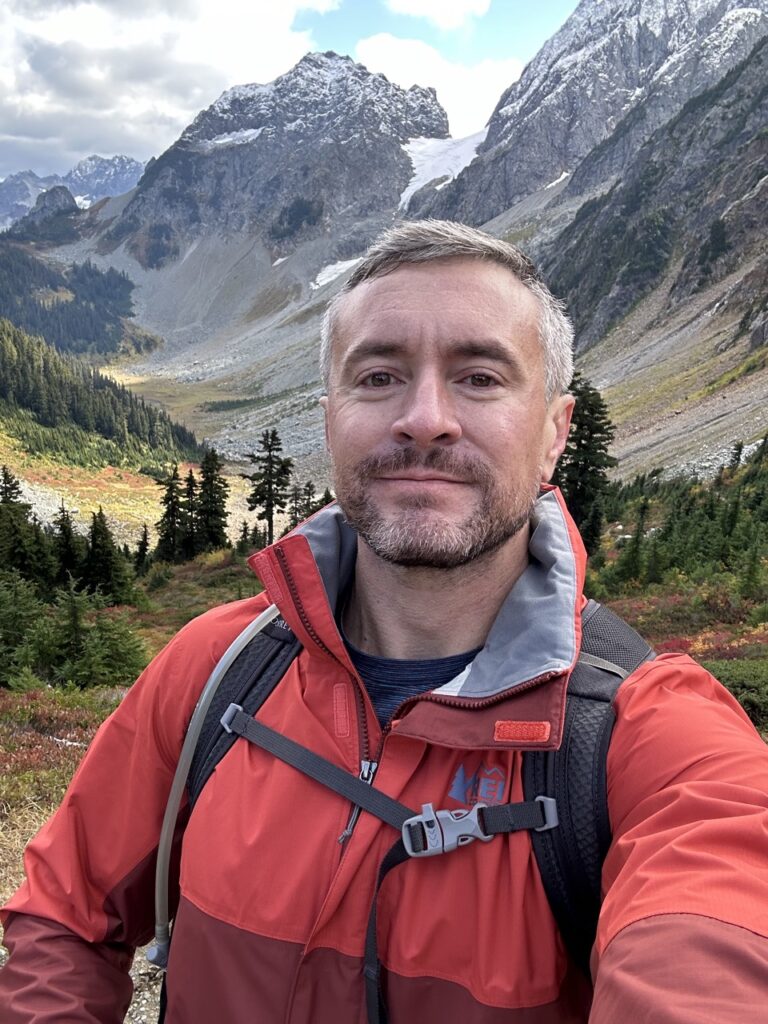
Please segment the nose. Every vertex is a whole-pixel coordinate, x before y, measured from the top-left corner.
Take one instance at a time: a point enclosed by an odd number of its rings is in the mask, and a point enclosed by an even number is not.
[[[392,425],[392,435],[398,443],[409,443],[426,447],[436,444],[448,445],[458,441],[462,433],[453,398],[445,382],[432,374],[413,381],[405,390],[400,411]]]

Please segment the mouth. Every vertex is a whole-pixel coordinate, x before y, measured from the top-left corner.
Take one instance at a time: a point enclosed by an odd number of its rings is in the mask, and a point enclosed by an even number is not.
[[[430,484],[436,483],[441,484],[468,485],[470,481],[465,479],[439,474],[433,472],[421,473],[401,473],[380,475],[376,479],[387,482]]]

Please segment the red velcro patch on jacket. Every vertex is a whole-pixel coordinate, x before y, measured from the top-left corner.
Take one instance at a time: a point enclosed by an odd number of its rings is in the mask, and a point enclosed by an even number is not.
[[[548,741],[551,731],[551,723],[547,721],[520,721],[508,720],[495,722],[494,741],[517,741],[544,742]]]

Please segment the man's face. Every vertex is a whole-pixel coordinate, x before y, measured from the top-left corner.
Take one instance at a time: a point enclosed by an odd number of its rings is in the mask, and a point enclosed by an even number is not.
[[[526,524],[541,482],[549,479],[566,440],[572,404],[567,396],[546,402],[537,299],[503,266],[468,258],[408,266],[357,287],[349,294],[337,320],[328,397],[324,400],[327,441],[333,464],[336,496],[348,519],[376,555],[400,565],[454,568],[500,547]]]

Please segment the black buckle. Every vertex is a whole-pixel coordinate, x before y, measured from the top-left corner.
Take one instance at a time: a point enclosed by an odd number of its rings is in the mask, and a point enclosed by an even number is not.
[[[477,839],[487,842],[495,837],[486,835],[482,829],[477,813],[487,805],[479,803],[468,809],[435,811],[432,804],[423,804],[421,813],[406,820],[402,827],[402,837],[407,854],[412,857],[425,857],[450,852]],[[420,828],[426,840],[426,849],[415,849],[412,832],[413,828]]]

